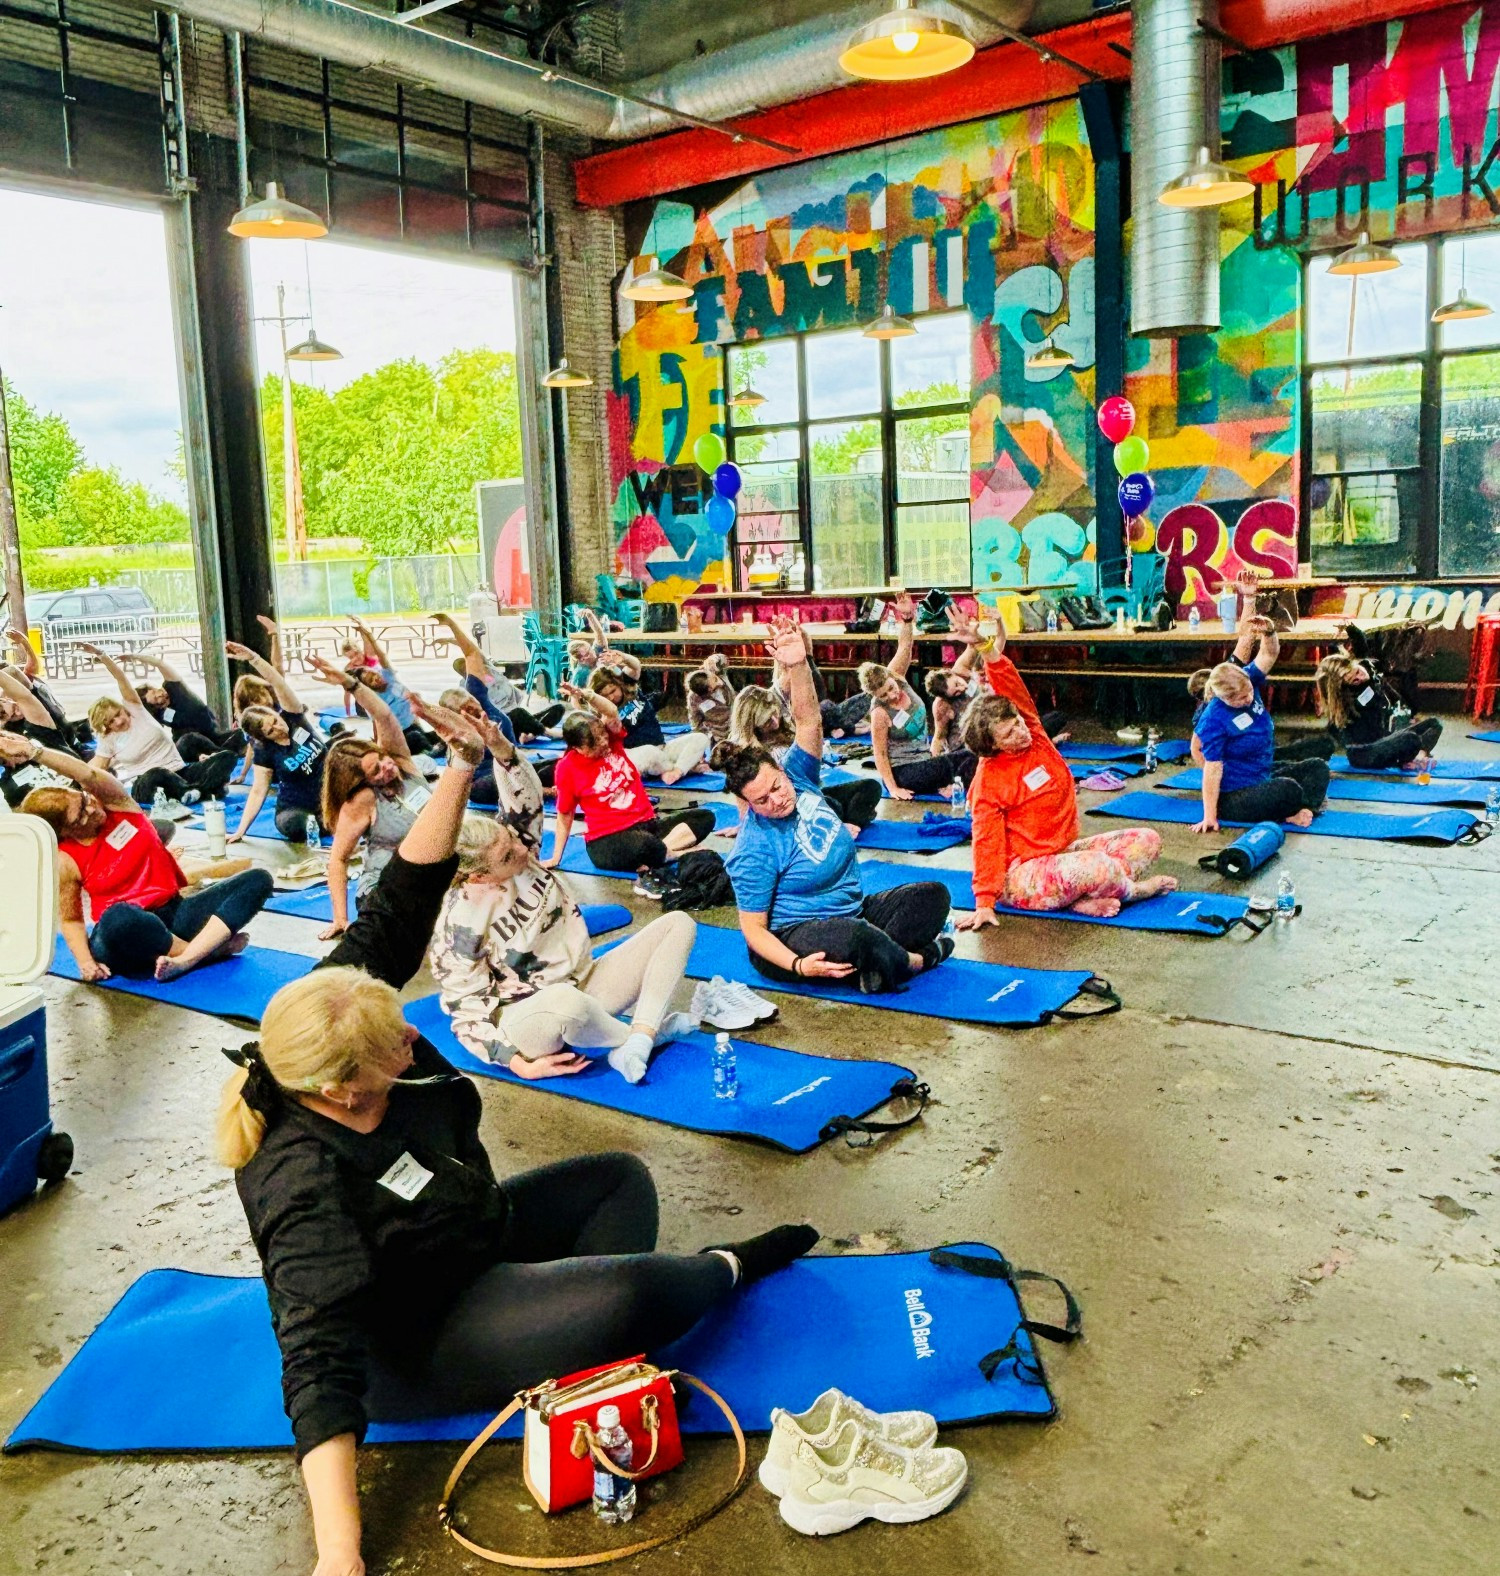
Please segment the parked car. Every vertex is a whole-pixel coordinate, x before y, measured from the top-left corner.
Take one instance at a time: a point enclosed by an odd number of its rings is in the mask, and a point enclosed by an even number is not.
[[[50,671],[54,671],[51,658],[65,649],[87,641],[115,655],[128,654],[150,648],[157,636],[157,610],[145,592],[134,585],[113,585],[28,595],[25,607],[28,629],[40,629]]]

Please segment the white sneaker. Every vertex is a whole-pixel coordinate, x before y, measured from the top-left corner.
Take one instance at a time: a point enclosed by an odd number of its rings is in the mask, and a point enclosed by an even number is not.
[[[921,1411],[874,1412],[834,1387],[822,1393],[804,1412],[795,1415],[778,1407],[771,1412],[771,1430],[767,1453],[758,1470],[759,1481],[775,1496],[784,1495],[796,1448],[803,1442],[825,1447],[832,1444],[845,1422],[853,1420],[863,1433],[910,1450],[930,1446],[937,1437],[937,1424],[932,1415]]]
[[[1122,742],[1130,744],[1138,744],[1144,741],[1144,732],[1139,726],[1129,725],[1118,730],[1115,737]]]
[[[759,1021],[755,1014],[732,1001],[727,995],[727,982],[721,977],[715,976],[712,980],[699,982],[695,989],[690,1010],[706,1028],[730,1032],[752,1027]]]
[[[948,1447],[908,1449],[865,1434],[852,1418],[843,1424],[832,1445],[820,1446],[804,1440],[798,1446],[790,1466],[786,1490],[779,1502],[780,1516],[793,1529],[810,1536],[826,1536],[846,1531],[868,1518],[898,1525],[920,1521],[944,1511],[957,1497],[967,1481],[967,1462],[960,1451]]]
[[[743,1010],[755,1014],[755,1022],[769,1022],[778,1016],[779,1010],[775,1005],[754,993],[747,985],[739,981],[722,982],[721,997],[727,1002]]]

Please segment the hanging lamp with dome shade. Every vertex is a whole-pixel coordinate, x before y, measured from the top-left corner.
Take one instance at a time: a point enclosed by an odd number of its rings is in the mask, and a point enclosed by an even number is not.
[[[233,217],[228,227],[229,233],[239,238],[295,239],[306,240],[319,239],[328,235],[328,226],[315,212],[284,197],[275,181],[267,183],[266,196],[243,206]]]
[[[1029,370],[1054,371],[1065,370],[1075,365],[1075,358],[1066,350],[1055,345],[1050,334],[1033,353],[1027,357],[1025,364]]]
[[[1402,266],[1401,261],[1389,247],[1371,241],[1368,231],[1361,231],[1355,245],[1338,254],[1326,270],[1331,275],[1341,277],[1354,277],[1392,271]]]
[[[727,402],[731,408],[748,410],[758,408],[766,403],[766,397],[748,385],[744,389],[732,394]]]
[[[1252,182],[1211,157],[1208,147],[1201,146],[1194,162],[1187,171],[1168,182],[1162,189],[1158,198],[1159,202],[1170,207],[1189,208],[1220,206],[1252,195],[1255,189]]]
[[[330,345],[320,340],[315,331],[310,325],[307,339],[287,350],[286,357],[289,361],[310,362],[330,362],[343,359],[342,353]]]
[[[547,388],[572,389],[594,386],[594,379],[587,373],[572,367],[567,357],[563,356],[555,367],[550,370],[542,380],[542,385]]]
[[[887,303],[883,308],[881,314],[862,330],[865,337],[878,340],[889,340],[916,334],[918,329],[910,320],[895,313],[891,305]]]
[[[1478,319],[1493,315],[1493,307],[1468,295],[1466,279],[1467,246],[1465,241],[1460,248],[1461,267],[1460,288],[1455,299],[1438,307],[1431,315],[1431,321],[1435,323]]]
[[[878,81],[911,81],[938,76],[965,66],[975,54],[975,44],[958,24],[918,8],[914,0],[895,0],[894,9],[855,30],[839,58],[840,67],[851,76]]]
[[[665,268],[657,267],[630,277],[621,288],[620,293],[623,298],[634,301],[659,302],[690,299],[694,294],[693,288],[680,276]]]

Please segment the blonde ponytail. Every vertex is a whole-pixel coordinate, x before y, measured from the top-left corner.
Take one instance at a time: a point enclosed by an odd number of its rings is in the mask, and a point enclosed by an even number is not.
[[[222,1165],[238,1171],[251,1160],[257,1152],[263,1139],[266,1125],[264,1117],[252,1109],[242,1096],[249,1075],[246,1069],[236,1068],[225,1083],[221,1095],[216,1125],[216,1155]]]

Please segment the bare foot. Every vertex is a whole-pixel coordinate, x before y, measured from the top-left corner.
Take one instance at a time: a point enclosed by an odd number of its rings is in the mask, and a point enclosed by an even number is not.
[[[205,963],[237,956],[245,951],[249,944],[248,934],[241,932],[230,936],[218,949],[195,963],[181,964],[177,958],[164,955],[158,958],[154,973],[157,982],[166,983]]]
[[[1059,744],[1070,741],[1072,737],[1070,731],[1064,730],[1054,737],[1053,744]]]
[[[1071,905],[1071,911],[1094,917],[1107,918],[1114,917],[1120,912],[1122,905],[1120,899],[1099,897],[1081,899]]]
[[[845,735],[845,730],[841,729],[836,729],[831,733],[830,737],[834,739],[842,739]]]
[[[1287,824],[1304,829],[1312,824],[1314,817],[1314,812],[1309,809],[1304,809],[1285,819]]]
[[[1174,892],[1179,888],[1178,879],[1164,875],[1159,875],[1134,883],[1134,889],[1132,893],[1132,900],[1139,900]]]
[[[684,774],[679,771],[670,771],[661,775],[659,779],[660,783],[664,786],[671,786],[678,782]]]
[[[861,833],[864,828],[854,823],[844,822],[844,828],[848,833],[851,838],[857,841]]]

